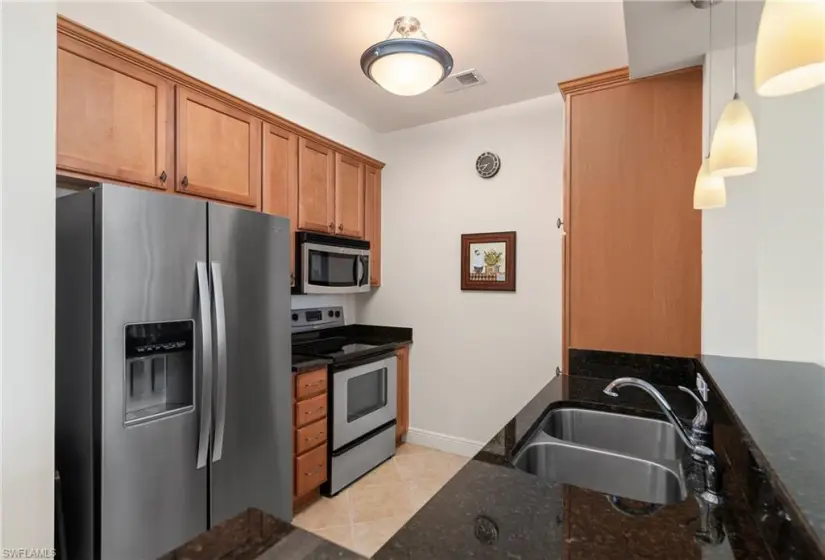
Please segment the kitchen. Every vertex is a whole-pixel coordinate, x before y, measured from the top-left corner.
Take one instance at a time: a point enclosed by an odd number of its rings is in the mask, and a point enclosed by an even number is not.
[[[207,36],[153,6],[135,5],[113,18],[115,8],[65,6],[57,12],[222,89],[337,140],[332,147],[348,147],[387,163],[381,171],[381,286],[367,294],[333,296],[293,295],[291,309],[342,307],[346,320],[355,324],[413,326],[415,343],[410,350],[410,440],[471,457],[545,385],[556,367],[572,374],[574,368],[550,340],[561,340],[561,247],[556,217],[565,218],[561,200],[563,100],[556,94],[493,111],[373,137],[370,129],[319,102],[301,116],[297,108],[308,100],[289,96],[292,86],[209,40]],[[794,113],[780,99],[760,106],[760,168],[757,174],[730,181],[728,208],[704,213],[702,224],[702,353],[821,362],[820,294],[811,295],[820,275],[799,269],[802,260],[815,267],[823,258],[812,232],[821,237],[821,208],[814,190],[804,190],[821,177],[821,145],[811,112],[822,98],[806,96],[807,110]],[[518,288],[515,293],[460,292],[457,285],[458,237],[464,232],[510,230],[519,230]],[[44,203],[43,193],[34,190],[20,197],[4,197],[4,243],[33,243],[31,254],[51,244],[40,237],[19,236],[39,223],[41,213],[28,206]],[[717,115],[730,97],[731,39],[728,35],[713,62],[713,106]],[[50,18],[51,37],[36,33],[21,40],[33,57],[41,55],[44,67],[54,68],[55,28],[54,15],[33,14],[35,30]],[[5,398],[34,403],[35,381],[51,386],[47,379],[37,377],[4,384]],[[26,147],[25,157],[4,152],[4,194],[19,164],[41,156],[53,171],[55,153],[48,157]],[[500,174],[489,181],[479,177],[474,168],[475,157],[488,149],[499,153],[502,163]],[[41,261],[26,260],[16,270],[5,260],[19,254],[3,251],[4,273],[43,279],[31,269]],[[768,188],[775,178],[784,178],[787,168],[776,163],[779,153],[797,174],[792,191]],[[557,77],[553,83],[623,66],[620,60],[601,60],[592,68]],[[9,465],[9,476],[23,466],[43,480],[42,456]],[[432,38],[450,47],[449,37],[438,31],[439,20],[418,14]],[[4,343],[4,373],[27,344]],[[788,154],[780,150],[800,134],[813,134],[797,153]],[[716,25],[730,28],[733,2],[723,3]],[[811,328],[789,329],[782,325],[785,311],[797,322],[810,320]],[[501,203],[500,189],[509,193],[503,200],[533,200],[535,209]],[[46,112],[27,115],[27,128],[50,120]],[[27,510],[34,513],[42,502],[52,503],[42,488]],[[4,329],[4,335],[24,337],[26,322]],[[628,32],[627,48],[633,71],[634,38],[645,34]],[[4,300],[4,317],[13,317],[18,302]],[[42,434],[36,422],[26,427],[29,442]],[[522,325],[526,332],[510,340],[502,339],[501,330],[513,332]],[[15,116],[4,114],[4,132],[14,131]],[[14,504],[15,488],[4,489],[4,503]],[[36,360],[28,353],[25,368],[40,372]],[[16,403],[4,400],[4,415],[14,413]],[[24,536],[44,529],[27,522]],[[707,12],[696,12],[696,16],[705,32]],[[462,149],[461,139],[474,137],[479,142]],[[234,69],[218,77],[221,60]],[[13,134],[22,150],[29,136]],[[576,217],[569,222],[569,234],[575,239]],[[457,398],[461,390],[472,391],[474,398]],[[655,73],[657,60],[648,60],[649,72]],[[632,15],[632,3],[624,7],[625,19]],[[18,213],[34,221],[19,225]],[[743,40],[754,41],[758,13],[750,36]],[[772,224],[782,214],[789,223]],[[246,92],[239,91],[239,83],[249,83]],[[50,324],[46,311],[39,324]],[[38,318],[37,306],[26,310]],[[740,83],[749,83],[745,68]],[[797,256],[785,249],[792,242]],[[742,56],[742,68],[753,65]],[[501,371],[512,371],[503,383]],[[15,523],[8,512],[3,523]],[[14,284],[24,294],[25,282]],[[479,68],[488,80],[493,75]]]

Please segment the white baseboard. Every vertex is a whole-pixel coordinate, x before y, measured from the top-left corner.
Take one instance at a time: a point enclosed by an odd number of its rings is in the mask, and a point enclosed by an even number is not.
[[[410,443],[464,456],[471,457],[483,448],[484,443],[445,434],[414,428],[409,428],[406,441]]]

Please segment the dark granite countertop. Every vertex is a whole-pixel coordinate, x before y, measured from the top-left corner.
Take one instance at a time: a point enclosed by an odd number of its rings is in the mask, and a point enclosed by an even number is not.
[[[697,536],[707,509],[692,494],[681,503],[663,506],[651,516],[631,517],[614,509],[604,494],[573,486],[547,481],[512,468],[510,461],[525,435],[530,433],[549,409],[569,405],[650,416],[661,417],[655,402],[641,391],[628,388],[620,391],[618,399],[603,394],[605,379],[563,375],[550,382],[378,552],[375,558],[386,560],[400,558],[517,558],[524,559],[579,558],[583,559],[676,558],[694,559],[772,558],[751,516],[738,478],[725,475],[723,486],[726,504],[713,510],[713,518],[722,525],[724,538],[719,545],[704,544]],[[659,387],[678,415],[687,419],[694,415],[694,406],[690,398],[674,387]],[[722,471],[730,470],[726,454],[720,454]],[[715,419],[718,424],[727,424],[730,420],[719,413]]]
[[[825,542],[825,369],[817,364],[711,356],[702,356],[701,361],[708,372],[710,380],[729,404],[746,437],[750,439],[758,450],[756,457],[761,469],[772,477],[774,483],[782,486],[798,508],[797,514],[807,523],[822,547]]]
[[[316,369],[327,366],[332,360],[324,358],[320,358],[296,354],[292,354],[292,373],[300,373]]]
[[[308,356],[301,353],[301,347],[310,344],[320,336],[327,337],[344,337],[353,343],[370,344],[378,347],[371,350],[370,353],[379,353],[383,351],[391,351],[403,346],[413,344],[412,328],[368,325],[355,324],[318,331],[312,331],[293,335],[292,340],[293,344],[292,373],[299,373],[322,367],[333,362],[329,359]]]
[[[220,524],[187,543],[163,556],[158,560],[349,560],[358,560],[364,558],[357,554],[280,520],[257,509],[250,509]]]

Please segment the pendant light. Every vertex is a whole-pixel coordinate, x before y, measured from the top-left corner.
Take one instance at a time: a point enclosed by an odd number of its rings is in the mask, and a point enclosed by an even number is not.
[[[711,176],[708,170],[708,158],[704,158],[695,179],[693,198],[693,208],[699,210],[704,210],[723,207],[726,205],[726,190],[724,178]],[[712,3],[707,6],[710,10],[709,17],[709,41],[707,71],[707,139],[709,147],[711,140],[711,125],[712,103],[711,93],[712,75],[711,71],[712,51]]]
[[[779,96],[804,91],[825,83],[825,0],[766,0],[762,13],[757,36],[755,56],[755,89],[760,96]]]
[[[733,99],[726,105],[718,122],[713,137],[708,164],[709,171],[712,175],[724,177],[744,175],[754,172],[757,166],[757,136],[753,117],[746,103],[739,97],[738,90],[738,1],[734,0],[734,60],[733,71],[734,93]]]
[[[396,19],[392,30],[386,39],[368,48],[361,56],[361,68],[365,75],[384,89],[394,94],[402,96],[414,96],[425,92],[439,83],[451,73],[453,64],[452,56],[445,48],[429,40],[424,32],[418,19],[413,17],[404,16]]]

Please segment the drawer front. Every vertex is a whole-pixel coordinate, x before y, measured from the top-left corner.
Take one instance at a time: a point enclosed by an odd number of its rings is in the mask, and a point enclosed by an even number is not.
[[[323,419],[296,430],[295,451],[296,454],[301,454],[327,441],[327,419]]]
[[[299,497],[317,488],[327,480],[327,445],[322,446],[296,457],[295,462],[295,496]]]
[[[326,417],[327,413],[327,394],[325,393],[306,400],[300,401],[295,404],[295,427],[300,428],[314,422]]]
[[[295,395],[297,400],[301,400],[326,392],[327,388],[327,374],[326,369],[321,369],[299,374],[296,376],[295,385]]]

